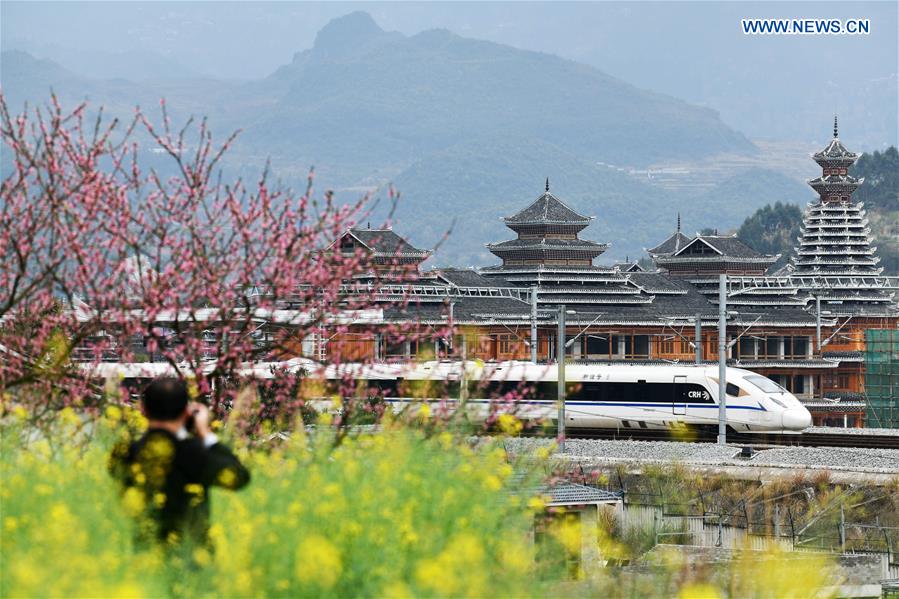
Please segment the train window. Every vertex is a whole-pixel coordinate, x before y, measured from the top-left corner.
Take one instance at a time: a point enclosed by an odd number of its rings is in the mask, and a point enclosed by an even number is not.
[[[737,397],[741,394],[741,389],[737,386],[732,383],[726,383],[726,395]]]
[[[397,381],[394,379],[384,379],[382,380],[371,380],[367,381],[369,388],[374,390],[382,395],[386,397],[397,397]]]
[[[785,389],[773,381],[765,377],[758,375],[750,375],[745,377],[745,380],[751,383],[766,393],[782,393],[786,391]]]

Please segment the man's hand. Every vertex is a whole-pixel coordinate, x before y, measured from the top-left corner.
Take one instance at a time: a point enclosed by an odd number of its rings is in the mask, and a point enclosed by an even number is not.
[[[193,418],[194,429],[198,437],[203,438],[207,437],[211,432],[209,422],[209,410],[205,405],[197,402],[192,402],[189,407],[189,410]]]

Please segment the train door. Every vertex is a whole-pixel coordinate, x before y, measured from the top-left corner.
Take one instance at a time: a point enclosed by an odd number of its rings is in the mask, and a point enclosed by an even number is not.
[[[686,400],[682,391],[687,381],[687,376],[675,376],[672,394],[672,401],[673,399],[672,407],[674,415],[686,415]]]

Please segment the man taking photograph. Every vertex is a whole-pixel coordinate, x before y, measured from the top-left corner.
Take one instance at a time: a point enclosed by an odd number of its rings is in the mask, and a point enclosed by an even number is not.
[[[188,385],[182,380],[165,378],[155,380],[145,389],[142,399],[142,412],[148,420],[148,429],[140,439],[131,443],[122,442],[114,448],[109,460],[109,470],[122,484],[124,493],[137,493],[144,509],[138,526],[137,543],[145,546],[155,540],[175,545],[208,546],[209,519],[210,515],[209,488],[213,485],[233,490],[240,489],[250,481],[249,472],[209,428],[209,411],[204,405],[189,401]]]

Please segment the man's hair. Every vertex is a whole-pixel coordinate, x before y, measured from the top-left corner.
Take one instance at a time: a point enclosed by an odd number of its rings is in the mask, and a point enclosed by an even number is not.
[[[146,417],[152,420],[170,421],[178,419],[184,412],[188,404],[189,396],[187,385],[183,380],[171,378],[158,378],[151,382],[144,390],[142,401]]]

